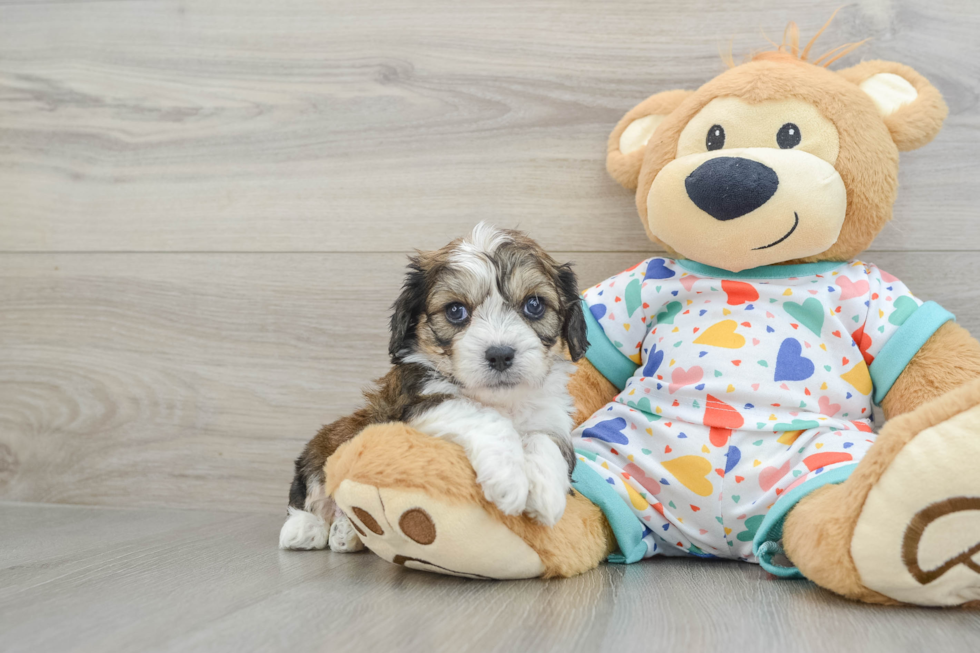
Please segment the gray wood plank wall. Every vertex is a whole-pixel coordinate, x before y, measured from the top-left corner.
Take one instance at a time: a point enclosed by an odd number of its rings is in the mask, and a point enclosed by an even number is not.
[[[806,39],[827,20],[839,0],[639,2],[421,1],[70,1],[36,2],[0,0],[0,500],[278,512],[284,504],[292,459],[318,426],[355,407],[360,386],[385,370],[385,313],[397,290],[406,251],[442,245],[482,219],[525,229],[563,259],[575,259],[584,285],[638,262],[653,251],[636,217],[632,196],[605,176],[605,139],[620,115],[658,89],[694,88],[724,69],[718,54],[731,40],[736,56],[769,47],[759,30],[778,40],[787,20],[797,20]],[[817,49],[869,37],[874,39],[838,66],[872,58],[894,59],[915,67],[940,88],[952,109],[946,126],[933,145],[904,155],[895,217],[866,256],[958,315],[961,323],[980,333],[980,239],[976,203],[980,163],[980,4],[969,0],[867,0],[845,6]]]

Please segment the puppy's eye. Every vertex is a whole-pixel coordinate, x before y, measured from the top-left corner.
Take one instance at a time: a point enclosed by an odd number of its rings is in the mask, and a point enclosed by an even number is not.
[[[538,297],[533,296],[524,301],[523,312],[529,319],[534,320],[540,319],[544,314],[546,306]]]
[[[724,145],[726,136],[724,128],[720,125],[716,124],[711,127],[708,131],[705,142],[707,150],[711,151],[721,149]]]
[[[793,123],[786,123],[778,130],[776,138],[778,146],[782,149],[791,149],[796,146],[801,142],[801,133],[799,127]]]
[[[466,308],[462,303],[456,302],[446,305],[445,314],[449,322],[456,324],[462,324],[468,319],[469,314]]]

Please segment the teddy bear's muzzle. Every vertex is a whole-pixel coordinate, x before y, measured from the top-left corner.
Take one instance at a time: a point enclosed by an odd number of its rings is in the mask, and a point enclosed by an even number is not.
[[[832,164],[808,152],[761,147],[727,149],[683,156],[664,166],[653,180],[647,198],[647,221],[652,233],[678,253],[693,260],[734,272],[821,254],[836,242],[846,215],[847,201],[843,180]]]

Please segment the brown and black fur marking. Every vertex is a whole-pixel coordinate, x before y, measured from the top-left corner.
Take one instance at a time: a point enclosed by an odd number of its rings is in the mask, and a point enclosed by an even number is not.
[[[304,509],[310,482],[321,482],[324,466],[328,457],[333,454],[340,445],[352,438],[369,425],[388,422],[407,421],[447,399],[449,395],[423,395],[422,390],[432,371],[419,364],[408,363],[394,366],[387,374],[376,382],[376,387],[364,392],[366,405],[353,413],[322,427],[295,461],[295,476],[289,493],[289,505],[294,508]]]

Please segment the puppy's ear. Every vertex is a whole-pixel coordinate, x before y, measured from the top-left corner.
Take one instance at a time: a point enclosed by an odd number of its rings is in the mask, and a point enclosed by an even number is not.
[[[391,335],[389,345],[389,353],[393,363],[400,362],[401,354],[415,343],[416,335],[416,329],[420,316],[425,309],[427,288],[426,274],[419,255],[410,258],[407,275],[403,284],[401,293],[392,306],[392,313],[390,321],[390,327]]]
[[[636,188],[646,146],[660,122],[693,92],[685,90],[672,90],[655,94],[631,109],[619,122],[609,136],[607,148],[607,170],[614,179],[627,189],[632,190]]]
[[[587,329],[582,307],[583,301],[579,293],[577,278],[569,262],[558,267],[558,286],[563,306],[564,319],[562,327],[562,337],[566,344],[572,361],[578,361],[585,353],[588,348]]]

